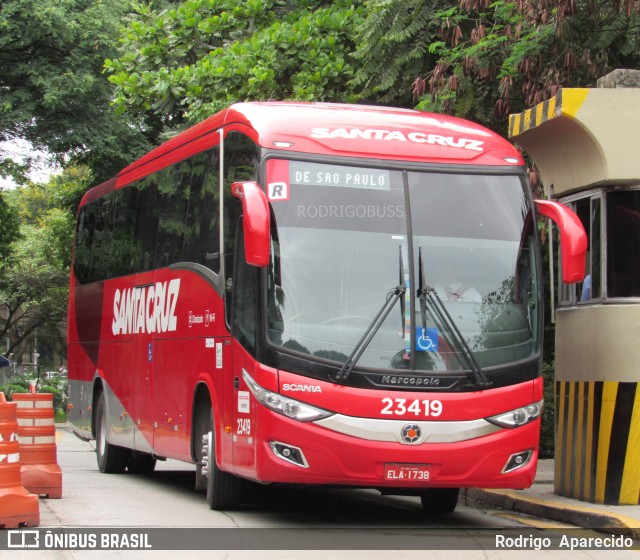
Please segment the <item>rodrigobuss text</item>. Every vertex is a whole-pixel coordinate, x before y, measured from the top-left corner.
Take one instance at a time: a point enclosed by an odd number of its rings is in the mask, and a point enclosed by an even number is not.
[[[171,458],[196,464],[196,488],[205,489],[212,510],[236,507],[250,481],[377,488],[385,494],[417,495],[428,511],[449,512],[455,508],[460,487],[525,488],[532,484],[536,467],[543,395],[541,372],[543,307],[540,249],[536,225],[539,215],[554,219],[560,229],[563,280],[576,283],[584,276],[585,233],[573,211],[555,202],[532,199],[521,155],[508,142],[486,129],[461,119],[407,110],[330,104],[260,102],[235,104],[163,144],[85,195],[79,208],[69,300],[69,418],[77,436],[96,440],[97,462],[101,472],[152,472],[157,459]]]

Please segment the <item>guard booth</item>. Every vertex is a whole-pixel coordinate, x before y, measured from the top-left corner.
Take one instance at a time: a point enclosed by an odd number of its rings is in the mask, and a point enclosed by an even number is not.
[[[618,70],[599,80],[597,89],[561,89],[556,96],[520,114],[510,116],[510,138],[528,153],[539,169],[547,198],[557,199],[573,208],[581,219],[589,239],[585,281],[575,285],[559,285],[556,313],[555,450],[555,493],[594,503],[638,505],[640,501],[640,71]]]

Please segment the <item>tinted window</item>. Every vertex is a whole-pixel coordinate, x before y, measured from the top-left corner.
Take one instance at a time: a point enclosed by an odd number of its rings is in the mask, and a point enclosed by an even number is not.
[[[237,132],[230,132],[225,139],[224,150],[224,201],[224,236],[225,274],[227,278],[226,287],[227,292],[233,287],[234,260],[236,252],[236,227],[242,212],[242,206],[240,200],[234,197],[231,192],[232,183],[238,181],[255,181],[259,179],[257,174],[259,158],[259,150],[256,144],[246,136]],[[226,293],[225,296],[227,324],[230,324],[231,300],[230,293]]]
[[[606,203],[607,209],[607,288],[609,297],[640,297],[640,191],[636,190],[629,191],[617,191],[607,193]]]
[[[521,179],[517,176],[448,174],[268,160],[268,185],[281,184],[287,196],[272,196],[272,258],[267,275],[267,312],[269,341],[285,350],[343,364],[401,283],[405,283],[404,306],[396,303],[367,344],[359,349],[358,367],[427,370],[436,372],[469,370],[469,361],[459,349],[461,336],[482,367],[499,366],[538,355],[540,314],[536,268],[535,233],[532,226],[530,202]],[[423,281],[427,293],[438,294],[428,301],[417,291]]]
[[[80,284],[161,268],[181,261],[194,262],[208,267],[216,273],[220,271],[219,249],[218,190],[219,181],[218,148],[214,148],[155,173],[83,207],[79,213],[74,269],[77,280]]]
[[[256,282],[258,269],[245,263],[244,242],[242,232],[242,221],[240,220],[237,227],[237,234],[238,246],[236,268],[234,272],[234,315],[233,328],[234,334],[245,348],[251,351],[255,349],[256,340],[257,314]]]
[[[74,260],[74,271],[76,278],[79,283],[85,283],[91,280],[91,268],[90,264],[92,243],[93,239],[93,231],[95,227],[95,203],[82,208],[79,214],[78,219]]]
[[[104,198],[84,207],[79,215],[78,228],[76,239],[75,261],[74,270],[79,283],[91,282],[100,277],[110,276],[109,268],[111,248],[113,220],[112,205],[108,198]]]
[[[137,219],[137,200],[138,190],[131,188],[115,191],[109,198],[112,202],[114,215],[112,244],[110,254],[111,266],[108,275],[114,277],[127,274],[139,268],[142,257],[139,246],[134,240],[134,236]]]
[[[190,177],[185,163],[181,163],[154,174],[155,184],[157,195],[156,207],[158,211],[158,224],[157,231],[154,268],[162,268],[181,260],[182,251],[190,189]]]
[[[137,192],[137,204],[135,214],[134,239],[139,251],[140,258],[134,270],[140,272],[151,270],[154,266],[155,256],[156,239],[158,228],[157,190],[153,181],[149,179],[145,179],[126,189],[135,189]]]
[[[185,222],[183,243],[182,260],[202,264],[217,272],[220,268],[219,255],[219,194],[219,172],[218,149],[205,153],[184,163],[179,172],[189,177],[189,196]]]

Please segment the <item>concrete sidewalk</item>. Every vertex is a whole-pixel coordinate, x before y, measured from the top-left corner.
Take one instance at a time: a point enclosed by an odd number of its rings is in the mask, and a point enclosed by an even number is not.
[[[462,490],[460,498],[469,502],[474,501],[507,511],[517,512],[580,527],[620,534],[626,534],[640,539],[640,505],[623,506],[595,504],[561,496],[554,493],[554,459],[539,460],[537,475],[532,487],[525,490],[495,490],[470,488]]]

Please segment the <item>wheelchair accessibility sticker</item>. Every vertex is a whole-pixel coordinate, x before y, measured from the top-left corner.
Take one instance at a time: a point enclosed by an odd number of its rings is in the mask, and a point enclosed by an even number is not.
[[[438,329],[429,327],[425,329],[421,327],[416,327],[416,351],[431,352],[436,352],[439,350],[438,335]]]

